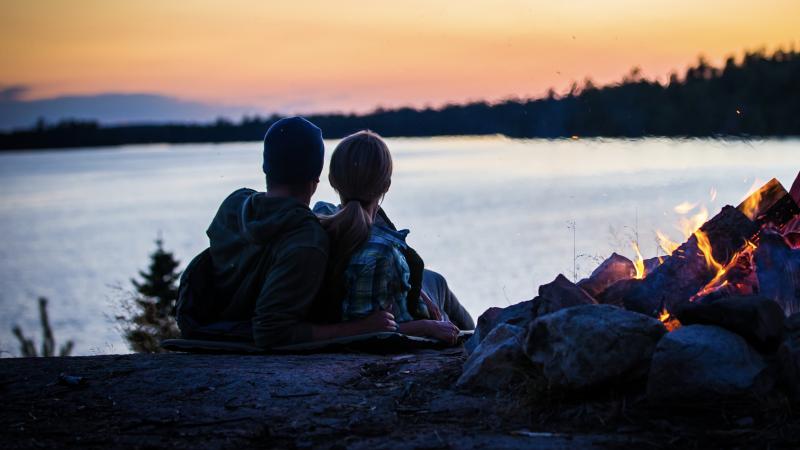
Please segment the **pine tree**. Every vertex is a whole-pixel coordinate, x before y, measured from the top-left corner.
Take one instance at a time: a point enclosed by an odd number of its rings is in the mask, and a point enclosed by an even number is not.
[[[157,248],[150,256],[150,263],[147,271],[139,271],[140,280],[130,279],[136,290],[136,296],[132,299],[128,299],[122,303],[128,314],[116,317],[121,326],[123,335],[133,351],[140,352],[155,353],[163,351],[158,347],[161,340],[180,336],[173,312],[178,295],[178,281],[181,273],[177,270],[179,263],[170,252],[165,251],[163,247],[163,241],[160,237],[155,241]]]

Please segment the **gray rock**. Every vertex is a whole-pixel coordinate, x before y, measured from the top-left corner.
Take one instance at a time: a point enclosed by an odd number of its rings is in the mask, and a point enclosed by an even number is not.
[[[785,340],[779,348],[777,352],[776,359],[778,363],[778,375],[780,383],[793,401],[800,403],[800,313],[785,318]]]
[[[587,292],[567,279],[564,275],[559,274],[553,282],[539,286],[539,296],[534,299],[534,317],[539,317],[570,307],[598,303]]]
[[[644,280],[632,278],[618,281],[605,290],[604,292],[597,297],[598,302],[602,304],[608,304],[621,307],[625,307],[625,301],[631,294],[637,290]]]
[[[758,246],[754,253],[753,259],[755,264],[760,294],[777,302],[787,316],[800,312],[800,249],[793,249],[789,246],[784,237],[774,232],[765,229],[761,234],[761,238]]]
[[[621,280],[630,279],[635,276],[635,268],[633,262],[629,259],[616,253],[612,253],[612,255],[604,261],[593,271],[589,277],[579,281],[577,285],[583,289],[590,295],[595,298],[612,285]]]
[[[539,294],[536,298],[504,308],[493,307],[488,309],[478,318],[478,322],[473,335],[464,345],[466,351],[469,355],[493,329],[501,324],[506,323],[526,328],[531,321],[540,316],[554,312],[567,307],[588,304],[593,304],[597,302],[583,290],[559,273],[554,281],[539,287]]]
[[[759,296],[735,296],[712,299],[702,302],[688,302],[677,309],[676,315],[681,324],[686,325],[701,324],[718,326],[734,332],[745,338],[755,348],[763,353],[774,353],[783,341],[785,316],[781,307],[773,300]]]
[[[522,350],[525,329],[514,325],[502,324],[493,329],[489,334],[475,349],[465,363],[463,372],[457,382],[457,387],[464,388],[477,388],[498,391],[513,385],[525,379],[527,375],[532,373],[533,366]]]
[[[534,300],[527,300],[505,308],[492,307],[486,310],[478,319],[477,324],[472,337],[464,343],[464,347],[467,354],[471,354],[488,334],[496,327],[501,324],[506,323],[526,328],[528,323],[534,319]]]
[[[651,402],[676,404],[708,402],[747,398],[765,394],[771,389],[774,382],[768,372],[764,358],[739,335],[719,327],[708,325],[692,325],[682,327],[664,336],[658,344],[652,360],[647,386],[647,397]]]
[[[666,332],[664,325],[657,319],[609,305],[584,305],[565,309],[539,318],[531,323],[526,342],[525,351],[536,366],[541,368],[543,376],[552,387],[568,389],[582,389],[603,384],[619,382],[640,378],[646,375],[656,343]]]

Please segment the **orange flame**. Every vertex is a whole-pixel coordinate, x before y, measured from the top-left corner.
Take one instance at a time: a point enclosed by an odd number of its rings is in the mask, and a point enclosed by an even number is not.
[[[724,272],[724,267],[720,263],[716,261],[712,253],[712,248],[710,242],[706,233],[699,229],[693,233],[697,240],[698,249],[702,252],[707,266],[716,271],[718,276],[720,276],[720,272]]]
[[[673,208],[674,211],[679,214],[686,214],[698,206],[698,203],[689,203],[688,201],[684,201]]]
[[[753,251],[758,247],[753,242],[746,240],[746,246],[740,251],[735,253],[724,268],[711,256],[710,258],[711,262],[709,265],[709,257],[706,256],[706,261],[709,267],[716,268],[717,272],[713,279],[710,281],[689,300],[691,301],[727,286],[729,284],[728,280],[723,280],[724,275],[730,271],[739,261],[741,257],[749,258],[752,265],[752,259]],[[705,245],[710,251],[710,246],[707,238],[703,232],[699,231],[697,232],[704,237],[702,238],[705,243],[701,245],[701,240],[700,236],[696,234],[698,237],[698,246],[702,249]],[[707,253],[703,249],[704,257]]]
[[[755,220],[757,215],[762,196],[762,193],[760,188],[761,184],[760,180],[756,179],[745,197],[740,207],[741,212],[751,220]]]
[[[689,217],[682,217],[679,222],[679,227],[685,238],[687,239],[705,223],[708,219],[708,211],[703,205],[697,213]]]
[[[679,246],[679,244],[673,241],[663,233],[659,229],[655,231],[659,247],[666,253],[671,256]]]
[[[638,244],[633,240],[631,244],[636,254],[635,260],[633,261],[635,270],[635,279],[642,279],[646,276],[644,262]]]

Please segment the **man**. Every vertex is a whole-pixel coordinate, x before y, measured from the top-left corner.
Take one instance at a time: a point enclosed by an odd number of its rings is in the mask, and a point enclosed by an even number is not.
[[[310,200],[318,185],[323,165],[324,145],[320,129],[304,118],[294,117],[279,120],[270,127],[265,136],[262,168],[266,176],[266,193],[243,188],[234,192],[224,200],[207,231],[211,246],[192,261],[183,275],[177,310],[179,325],[184,338],[253,341],[259,347],[265,348],[379,331],[394,331],[397,327],[391,314],[383,311],[360,320],[346,323],[323,325],[310,324],[308,320],[312,304],[324,278],[328,256],[328,237],[309,207]]]

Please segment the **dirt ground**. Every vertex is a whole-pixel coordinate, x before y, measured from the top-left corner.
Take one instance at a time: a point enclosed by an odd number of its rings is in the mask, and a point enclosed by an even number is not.
[[[431,449],[510,448],[707,448],[710,444],[728,447],[787,447],[800,442],[800,429],[791,419],[758,427],[757,418],[715,429],[692,429],[663,420],[637,419],[635,410],[626,408],[626,397],[592,403],[550,399],[537,407],[519,399],[523,393],[500,395],[462,392],[452,388],[465,360],[461,349],[388,355],[342,354],[242,356],[172,354],[0,359],[0,447],[5,449],[28,448],[250,448],[294,448],[357,449],[405,448]]]

